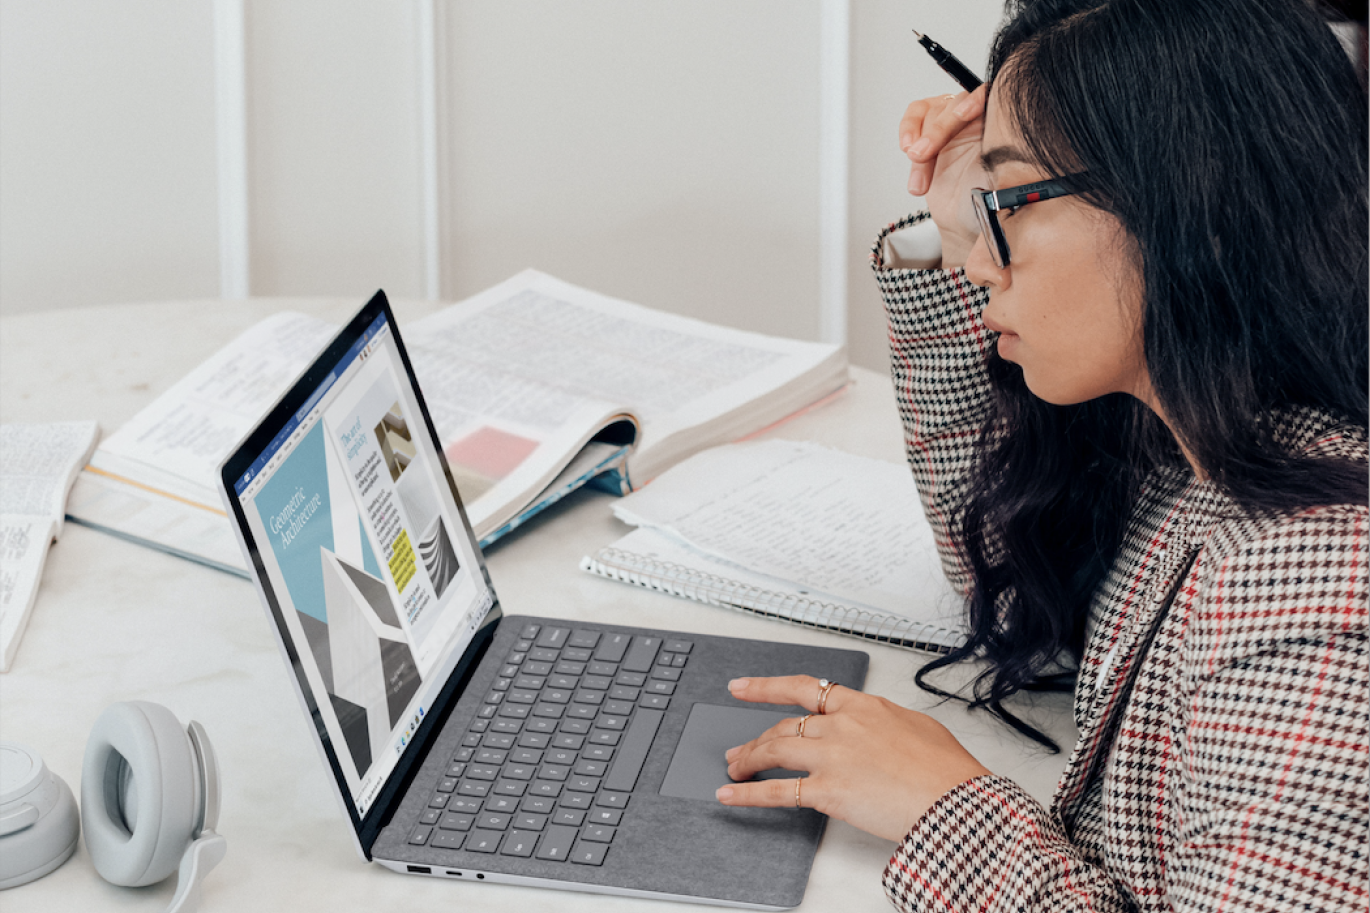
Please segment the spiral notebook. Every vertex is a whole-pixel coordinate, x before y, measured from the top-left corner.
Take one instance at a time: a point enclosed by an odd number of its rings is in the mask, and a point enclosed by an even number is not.
[[[687,460],[614,506],[615,515],[638,529],[582,560],[582,569],[606,578],[718,607],[740,610],[785,622],[913,649],[944,653],[964,642],[964,603],[946,580],[908,468],[801,442],[771,441],[716,447]]]

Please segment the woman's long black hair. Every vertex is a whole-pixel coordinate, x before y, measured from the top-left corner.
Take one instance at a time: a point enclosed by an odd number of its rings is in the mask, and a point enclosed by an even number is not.
[[[1352,65],[1326,24],[1301,0],[1025,0],[1012,5],[991,52],[989,71],[1005,112],[1044,171],[1061,177],[1087,171],[1081,198],[1119,219],[1142,280],[1144,351],[1151,384],[1174,433],[1147,407],[1123,393],[1068,407],[1049,404],[1030,394],[1017,367],[991,355],[994,406],[981,440],[965,503],[965,546],[974,579],[968,644],[920,670],[918,684],[944,696],[924,676],[972,656],[987,661],[969,700],[1054,751],[1053,741],[1002,705],[1018,691],[1067,688],[1082,650],[1088,606],[1121,544],[1132,505],[1148,475],[1165,465],[1184,467],[1177,437],[1216,484],[1244,511],[1260,515],[1367,500],[1366,464],[1290,453],[1272,434],[1271,415],[1290,407],[1314,407],[1339,422],[1367,424],[1368,334],[1366,97]]]

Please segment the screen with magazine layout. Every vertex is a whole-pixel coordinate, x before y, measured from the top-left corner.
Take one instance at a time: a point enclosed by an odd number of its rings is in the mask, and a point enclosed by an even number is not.
[[[320,383],[233,484],[278,610],[277,624],[298,657],[296,670],[315,705],[316,721],[360,817],[365,817],[459,658],[492,609],[493,595],[457,505],[385,312],[379,315],[331,367]]]

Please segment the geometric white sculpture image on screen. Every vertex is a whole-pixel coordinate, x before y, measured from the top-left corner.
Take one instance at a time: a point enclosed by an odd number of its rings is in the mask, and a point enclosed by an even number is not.
[[[327,549],[320,548],[333,695],[365,716],[349,721],[344,727],[350,752],[360,771],[387,746],[393,730],[422,681],[383,582],[360,568],[352,566]]]

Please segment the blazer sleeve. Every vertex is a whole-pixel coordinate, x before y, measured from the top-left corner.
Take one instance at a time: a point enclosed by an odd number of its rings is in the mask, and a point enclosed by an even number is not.
[[[1365,839],[1370,803],[1367,798],[1367,630],[1367,525],[1364,505],[1310,510],[1211,558],[1189,611],[1170,721],[1155,729],[1170,734],[1146,746],[1165,771],[1161,794],[1116,799],[1110,828],[1125,835],[1104,868],[1072,846],[1056,818],[1011,781],[992,775],[969,780],[944,795],[901,842],[885,871],[884,886],[895,906],[908,911],[1134,911],[1137,894],[1162,895],[1161,908],[1183,913],[1312,909],[1334,913],[1365,910],[1370,888]]]
[[[890,225],[877,239],[870,259],[888,317],[891,374],[904,431],[906,452],[946,574],[958,592],[969,593],[970,575],[962,547],[962,504],[974,449],[989,410],[990,390],[985,361],[996,337],[979,318],[989,294],[967,281],[964,269],[906,269],[887,264],[888,236],[926,220],[926,212]]]

